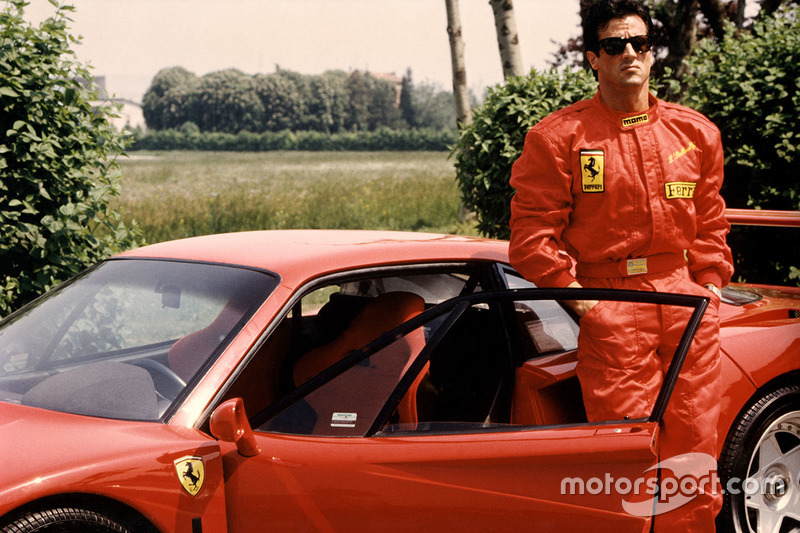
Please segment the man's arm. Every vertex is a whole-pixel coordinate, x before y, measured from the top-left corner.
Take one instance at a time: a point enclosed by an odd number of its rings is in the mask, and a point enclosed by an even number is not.
[[[719,131],[714,127],[712,134],[706,137],[706,144],[703,148],[703,162],[701,168],[701,178],[697,185],[694,198],[697,226],[696,238],[687,254],[690,271],[695,281],[701,285],[713,285],[718,288],[724,287],[730,280],[733,273],[733,265],[731,252],[726,242],[726,236],[731,227],[725,216],[725,201],[719,193],[723,180],[723,170],[724,158]]]
[[[511,185],[517,190],[511,202],[510,237],[509,255],[512,265],[525,278],[542,287],[565,287],[576,280],[571,273],[572,261],[563,251],[561,236],[567,224],[572,207],[570,162],[567,149],[557,146],[535,128],[527,134],[522,154],[512,168]]]

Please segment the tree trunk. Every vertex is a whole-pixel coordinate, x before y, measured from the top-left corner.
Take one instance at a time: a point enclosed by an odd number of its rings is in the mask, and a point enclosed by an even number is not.
[[[699,0],[699,7],[706,19],[714,35],[714,38],[718,41],[722,41],[724,36],[725,5],[723,4],[721,0]],[[743,5],[745,3],[740,0],[740,4]],[[737,21],[737,26],[741,27],[738,23]]]
[[[489,2],[493,10],[495,22],[498,43],[504,78],[520,75],[524,74],[516,23],[513,7],[512,0],[490,0]]]
[[[738,0],[737,5],[736,17],[735,22],[737,28],[741,30],[744,26],[746,4],[746,0]]]
[[[465,57],[458,0],[445,0],[448,24],[447,30],[450,43],[453,80],[453,88],[457,117],[459,128],[472,123],[472,117],[466,77]]]
[[[696,16],[698,9],[698,0],[679,0],[675,9],[674,17],[670,24],[664,22],[669,38],[669,52],[664,62],[664,66],[672,68],[675,76],[680,77],[685,69],[684,61],[695,47],[696,41],[696,31],[697,21]]]

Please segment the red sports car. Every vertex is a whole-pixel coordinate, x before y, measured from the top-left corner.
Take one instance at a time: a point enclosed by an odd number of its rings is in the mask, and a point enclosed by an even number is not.
[[[684,357],[708,299],[685,295],[607,291],[536,289],[508,265],[506,242],[429,234],[355,231],[269,231],[201,237],[145,247],[107,260],[3,320],[0,331],[0,531],[187,532],[414,530],[650,531],[659,468],[659,424]],[[728,488],[722,520],[737,531],[787,531],[800,525],[800,290],[736,284],[724,290],[722,341],[725,390],[719,429],[721,486]],[[587,423],[575,367],[579,322],[562,300],[605,299],[679,309],[687,324],[650,418]]]

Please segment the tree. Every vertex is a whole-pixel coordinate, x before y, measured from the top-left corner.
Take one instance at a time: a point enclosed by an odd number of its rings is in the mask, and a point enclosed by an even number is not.
[[[426,83],[415,87],[413,95],[413,104],[418,127],[436,130],[450,130],[454,131],[458,128],[454,99],[451,92],[444,91],[434,85]]]
[[[264,131],[264,108],[256,88],[256,84],[254,78],[234,69],[229,69],[208,74],[201,78],[197,88],[194,100],[196,116],[196,124],[204,131],[216,131],[230,133],[236,133],[240,131]]]
[[[371,99],[372,81],[371,77],[359,71],[354,71],[349,76],[346,83],[347,100],[346,113],[347,119],[345,124],[346,128],[353,131],[362,130],[368,130],[369,126],[370,114],[369,108]]]
[[[294,79],[282,74],[283,70],[275,73],[256,75],[254,79],[256,92],[263,107],[264,130],[269,131],[278,131],[292,129],[299,123],[303,114],[303,104],[300,100],[300,96]]]
[[[464,48],[458,0],[445,0],[448,24],[447,29],[450,43],[454,98],[458,125],[463,126],[469,125],[472,121],[469,93],[467,85]]]
[[[195,74],[181,67],[173,67],[160,70],[153,79],[150,86],[143,96],[142,109],[147,126],[152,129],[162,129],[177,128],[187,122],[193,122],[197,119],[191,113],[193,96],[198,85],[199,80]]]
[[[414,104],[414,87],[412,79],[412,74],[410,69],[408,69],[406,75],[403,77],[399,105],[402,118],[407,123],[409,127],[414,128],[418,125],[416,114],[417,110]]]
[[[501,60],[504,78],[521,75],[524,73],[523,64],[519,44],[519,40],[513,6],[512,0],[490,0],[489,2],[493,10],[495,22],[498,44]]]
[[[343,79],[328,75],[309,77],[306,87],[308,95],[307,102],[306,126],[308,130],[331,133],[341,131],[344,125],[344,107],[346,99]]]
[[[684,63],[698,42],[710,37],[719,41],[725,37],[723,27],[725,22],[731,21],[740,29],[753,22],[745,19],[746,0],[644,0],[650,9],[654,24],[654,55],[656,59],[654,73],[656,77],[660,77],[669,69],[673,76],[681,77],[685,68]],[[560,47],[552,62],[554,66],[571,65],[588,67],[585,62],[582,37],[573,37]],[[761,0],[759,17],[766,17],[784,3],[795,3],[799,0]],[[585,21],[588,8],[598,0],[580,0],[579,9],[581,21]]]
[[[386,80],[373,78],[368,105],[368,128],[370,132],[382,128],[396,129],[400,128],[402,121],[401,113],[397,106],[397,92],[394,84]]]
[[[3,315],[108,255],[137,244],[137,232],[120,222],[118,214],[110,206],[111,198],[119,194],[119,170],[115,159],[123,153],[124,137],[109,124],[108,118],[114,111],[108,107],[95,107],[90,102],[97,100],[97,93],[91,86],[92,78],[86,67],[78,63],[70,46],[80,41],[68,33],[67,23],[72,7],[54,4],[56,13],[35,28],[24,21],[24,0],[10,0],[0,14],[0,133],[0,304]]]

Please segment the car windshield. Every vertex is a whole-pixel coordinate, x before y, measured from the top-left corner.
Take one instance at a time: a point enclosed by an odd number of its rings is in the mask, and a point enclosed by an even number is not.
[[[264,272],[226,266],[187,262],[125,259],[105,262],[45,295],[0,323],[0,400],[57,411],[119,419],[154,420],[161,418],[190,382],[212,363],[274,288],[277,278]]]

